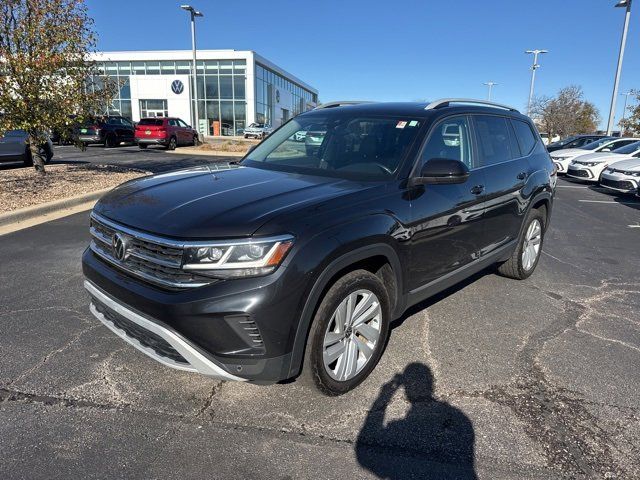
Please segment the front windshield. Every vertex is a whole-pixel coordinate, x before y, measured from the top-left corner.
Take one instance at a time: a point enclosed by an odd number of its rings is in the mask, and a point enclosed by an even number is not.
[[[244,158],[243,164],[300,173],[335,176],[360,180],[379,180],[391,177],[397,172],[404,156],[412,144],[423,121],[411,118],[367,116],[350,113],[347,109],[342,111],[330,110],[299,116],[290,121],[260,144]]]
[[[612,151],[613,153],[629,155],[635,154],[639,149],[640,151],[640,141],[638,141],[619,148],[615,149]]]
[[[589,150],[595,150],[600,147],[612,141],[612,139],[610,138],[603,138],[587,144],[581,147],[580,148],[580,149]]]

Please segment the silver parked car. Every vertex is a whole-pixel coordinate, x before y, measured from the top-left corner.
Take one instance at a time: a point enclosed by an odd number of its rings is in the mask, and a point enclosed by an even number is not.
[[[4,135],[0,135],[0,162],[6,162],[21,161],[27,166],[33,165],[33,161],[28,144],[28,133],[23,130],[8,130]],[[45,157],[45,161],[49,162],[53,156],[53,145],[48,136],[47,141],[41,147],[44,151]]]
[[[261,139],[266,137],[272,133],[273,129],[270,125],[266,124],[257,123],[253,123],[244,129],[244,133],[243,131],[244,138],[252,137]]]

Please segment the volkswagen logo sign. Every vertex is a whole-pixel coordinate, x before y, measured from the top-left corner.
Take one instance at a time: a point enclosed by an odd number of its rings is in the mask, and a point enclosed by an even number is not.
[[[114,256],[118,261],[123,261],[127,259],[128,253],[128,249],[127,240],[124,236],[117,232],[112,239],[113,250]]]
[[[182,81],[177,79],[171,83],[171,89],[174,94],[180,94],[182,93],[184,89],[184,85]]]

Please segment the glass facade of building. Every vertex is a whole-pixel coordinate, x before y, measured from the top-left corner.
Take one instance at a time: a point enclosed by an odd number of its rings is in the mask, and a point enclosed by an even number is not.
[[[294,100],[293,111],[291,112],[294,116],[307,110],[308,103],[317,103],[317,95],[264,66],[256,63],[256,122],[263,123],[272,124],[272,118],[274,110],[273,87],[281,88],[292,93]]]
[[[254,87],[247,81],[247,65],[244,59],[230,60],[200,60],[196,62],[197,74],[197,90],[199,121],[195,122],[194,118],[187,119],[196,127],[210,135],[241,135],[248,122],[254,121],[247,117],[247,90]],[[98,61],[98,69],[118,82],[121,86],[117,96],[112,102],[111,111],[132,119],[131,77],[138,75],[188,75],[192,86],[191,61],[187,60],[167,61],[145,61]],[[309,109],[311,103],[317,102],[317,95],[268,68],[256,63],[255,68],[255,122],[272,123],[274,104],[273,92],[275,87],[290,92],[294,99],[292,115],[295,115]],[[150,110],[150,105],[140,103],[139,110],[141,114]],[[195,101],[192,96],[191,103],[192,118],[195,111]]]

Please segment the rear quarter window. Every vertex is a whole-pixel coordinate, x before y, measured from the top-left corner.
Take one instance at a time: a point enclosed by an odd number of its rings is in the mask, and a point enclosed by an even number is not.
[[[519,120],[511,119],[512,123],[516,136],[516,138],[523,156],[529,155],[534,148],[536,144],[536,138],[531,129],[528,123]]]

